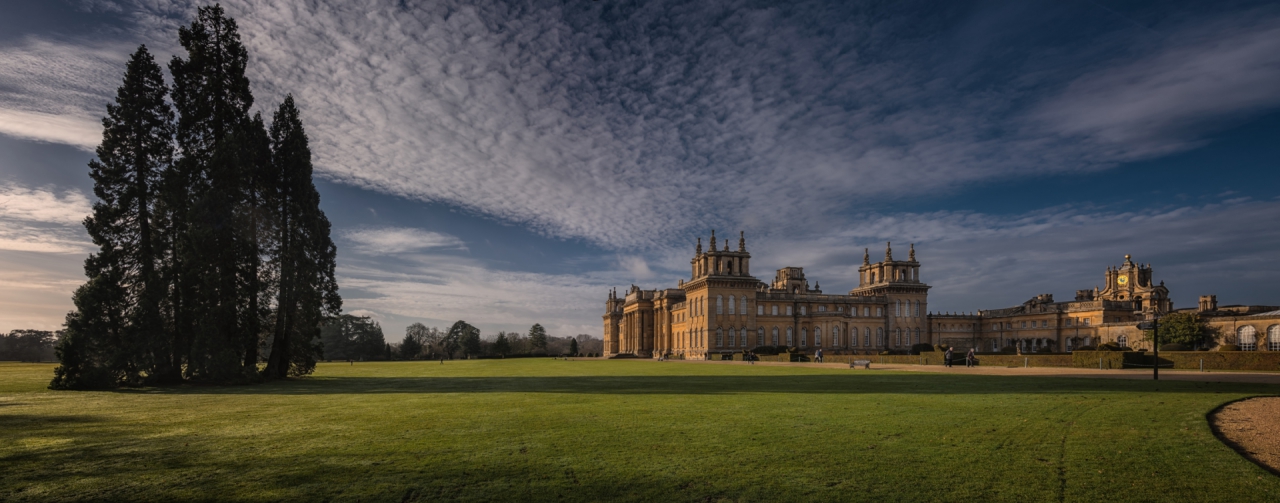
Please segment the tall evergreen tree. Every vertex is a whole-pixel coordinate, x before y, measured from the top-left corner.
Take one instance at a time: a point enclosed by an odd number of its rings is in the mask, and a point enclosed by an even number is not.
[[[73,299],[77,310],[67,317],[67,331],[58,348],[62,365],[55,371],[54,388],[105,387],[121,381],[140,382],[145,378],[155,381],[173,375],[172,347],[165,330],[161,310],[165,287],[157,271],[161,248],[154,216],[159,178],[172,160],[173,113],[165,99],[168,91],[160,68],[145,46],[140,46],[127,64],[123,85],[118,89],[115,103],[107,106],[102,142],[96,150],[97,158],[89,163],[96,197],[92,215],[85,220],[86,229],[99,250],[84,263],[89,282],[77,290]]]
[[[251,276],[256,272],[248,243],[256,229],[246,229],[244,212],[251,198],[255,151],[251,120],[248,115],[253,99],[245,72],[248,59],[234,20],[225,16],[221,6],[200,7],[191,26],[179,28],[179,41],[189,54],[186,60],[175,56],[169,67],[174,79],[173,101],[178,113],[176,140],[182,156],[175,166],[175,178],[185,183],[190,201],[175,218],[182,220],[182,232],[173,244],[180,268],[177,279],[184,289],[182,307],[189,343],[186,358],[188,378],[220,382],[239,380],[257,371],[245,363],[246,346],[256,343],[258,334],[249,332],[258,313],[249,310]]]
[[[315,342],[325,318],[337,315],[342,307],[334,276],[336,249],[330,237],[330,223],[319,206],[319,195],[314,186],[308,140],[292,95],[284,100],[274,115],[270,135],[272,156],[268,205],[275,219],[275,237],[271,263],[277,270],[276,313],[272,347],[265,373],[270,379],[309,373],[314,366],[318,350]]]
[[[528,337],[533,350],[538,351],[545,351],[547,348],[548,341],[545,329],[539,324],[535,323],[531,328],[528,334]]]
[[[505,355],[510,353],[510,343],[505,332],[500,332],[497,337],[493,346],[493,352],[504,358]]]

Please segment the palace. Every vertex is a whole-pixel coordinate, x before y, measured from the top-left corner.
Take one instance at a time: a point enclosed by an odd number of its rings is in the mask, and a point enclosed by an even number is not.
[[[1155,283],[1152,266],[1133,263],[1128,255],[1119,267],[1107,267],[1104,288],[1077,291],[1075,301],[1055,302],[1051,294],[1041,294],[1016,307],[981,311],[975,314],[932,313],[928,311],[928,285],[922,282],[913,244],[906,260],[894,260],[891,246],[886,246],[884,261],[871,263],[868,249],[858,270],[859,285],[846,294],[824,294],[816,281],[811,287],[801,267],[780,268],[768,284],[752,276],[744,236],[740,234],[736,250],[731,250],[728,239],[720,249],[713,230],[705,252],[699,237],[688,281],[681,280],[675,288],[645,291],[634,285],[620,298],[615,290],[609,293],[604,316],[604,356],[655,358],[665,356],[690,359],[708,359],[765,346],[788,346],[811,352],[822,349],[829,353],[870,354],[893,350],[907,350],[915,344],[943,344],[966,350],[995,351],[1012,346],[1024,351],[1069,351],[1076,347],[1113,342],[1136,348],[1146,347],[1136,323],[1175,311],[1163,282]],[[1246,350],[1280,351],[1280,306],[1217,306],[1216,296],[1202,296],[1198,307],[1179,311],[1196,311],[1224,334],[1224,339]]]

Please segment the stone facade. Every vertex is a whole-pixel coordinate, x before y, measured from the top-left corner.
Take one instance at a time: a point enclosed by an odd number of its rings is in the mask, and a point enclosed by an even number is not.
[[[922,283],[913,245],[906,261],[894,260],[891,247],[886,247],[884,261],[871,263],[868,250],[859,269],[859,285],[846,294],[824,294],[816,282],[811,287],[801,267],[780,268],[768,284],[752,276],[744,238],[741,234],[735,251],[726,239],[721,249],[713,232],[705,252],[699,237],[692,261],[690,279],[665,290],[643,290],[634,285],[622,296],[610,291],[604,316],[604,356],[654,358],[664,356],[701,359],[748,350],[756,347],[786,345],[811,353],[820,348],[831,354],[872,354],[890,350],[906,350],[917,343],[940,344],[992,352],[1011,345],[1027,353],[1041,350],[1068,351],[1076,347],[1114,342],[1140,349],[1146,344],[1135,324],[1174,310],[1163,282],[1155,283],[1152,266],[1133,263],[1127,254],[1123,265],[1107,268],[1103,288],[1077,291],[1075,301],[1055,302],[1051,294],[1038,295],[1019,306],[968,314],[928,313],[928,284]],[[1197,311],[1226,334],[1225,342],[1241,344],[1245,350],[1280,350],[1280,306],[1217,306],[1215,296],[1203,296]]]

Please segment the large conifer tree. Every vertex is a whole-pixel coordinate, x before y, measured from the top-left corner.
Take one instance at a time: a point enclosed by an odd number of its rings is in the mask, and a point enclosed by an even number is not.
[[[172,160],[173,113],[165,99],[168,91],[161,70],[145,46],[140,46],[127,64],[123,85],[118,90],[115,103],[107,106],[102,142],[96,150],[97,158],[90,162],[90,175],[95,182],[94,192],[98,199],[84,225],[99,250],[85,261],[85,271],[90,280],[74,294],[75,312],[67,317],[67,331],[58,347],[62,365],[55,371],[54,388],[110,387],[121,381],[138,382],[145,377],[154,381],[173,374],[172,348],[160,313],[165,287],[156,269],[163,249],[154,217],[160,176]]]
[[[341,303],[334,275],[336,249],[330,237],[330,224],[319,205],[319,195],[313,184],[311,156],[307,137],[292,95],[284,100],[274,115],[271,130],[272,169],[271,174],[270,209],[275,221],[274,251],[271,263],[277,274],[275,322],[271,352],[265,373],[269,379],[309,373],[313,368],[320,348],[316,344],[324,318],[339,314]]]
[[[251,332],[259,315],[250,305],[257,293],[248,291],[255,282],[259,257],[252,255],[256,247],[250,243],[257,229],[248,224],[254,192],[256,135],[249,114],[253,99],[245,72],[248,57],[233,19],[224,16],[221,6],[200,7],[192,25],[179,29],[179,41],[188,53],[188,59],[174,58],[169,65],[174,79],[173,101],[178,113],[176,141],[182,156],[175,165],[175,178],[186,183],[191,202],[174,218],[182,220],[183,229],[174,244],[178,267],[176,280],[183,285],[184,339],[189,341],[186,372],[189,378],[219,382],[233,381],[256,375],[256,362],[246,362],[247,347],[256,345],[259,334]]]

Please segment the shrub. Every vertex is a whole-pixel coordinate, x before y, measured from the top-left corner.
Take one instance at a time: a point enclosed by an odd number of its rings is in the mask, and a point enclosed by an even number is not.
[[[938,344],[940,345],[937,345],[933,346],[933,350],[939,352],[945,352],[949,347],[949,346]]]
[[[1223,344],[1218,347],[1216,351],[1240,351],[1240,346],[1233,344]]]
[[[1189,351],[1192,349],[1182,344],[1172,343],[1161,345],[1159,349],[1162,351]]]
[[[1090,345],[1085,345],[1087,346],[1081,346],[1074,349],[1076,351],[1095,351],[1098,349],[1094,346]]]
[[[933,352],[935,351],[935,347],[933,345],[926,343],[919,343],[912,346],[910,351],[912,355],[913,354],[917,355],[922,353]]]
[[[1040,348],[1035,352],[1042,353],[1052,353],[1054,352],[1052,348],[1048,346],[1044,346]]]
[[[1016,354],[1018,350],[1015,346],[1005,346],[1004,348],[1000,349],[999,353],[1004,354]]]

